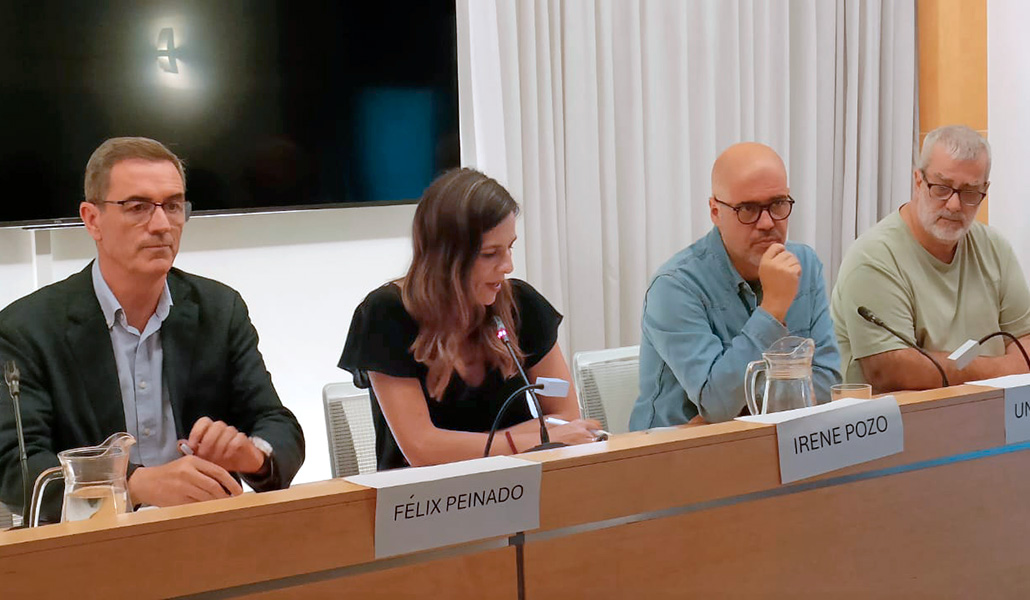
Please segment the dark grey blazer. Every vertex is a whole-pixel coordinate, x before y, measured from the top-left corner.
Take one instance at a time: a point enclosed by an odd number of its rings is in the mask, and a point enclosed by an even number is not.
[[[0,361],[15,359],[21,372],[21,406],[30,478],[59,463],[55,453],[65,449],[100,443],[112,433],[127,429],[110,335],[93,287],[91,265],[83,271],[22,298],[0,312]],[[257,347],[258,337],[241,296],[226,285],[172,268],[167,280],[174,305],[161,327],[164,383],[168,388],[177,434],[184,439],[200,416],[224,421],[244,432],[267,440],[274,448],[273,474],[257,491],[286,488],[304,461],[304,442],[301,427],[292,413],[281,404]],[[0,501],[20,511],[22,488],[13,407],[7,387],[0,382]],[[59,495],[49,493],[43,515],[52,520],[60,514]]]

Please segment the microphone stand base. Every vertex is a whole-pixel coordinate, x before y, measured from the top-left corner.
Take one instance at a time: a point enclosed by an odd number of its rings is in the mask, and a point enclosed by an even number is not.
[[[538,451],[554,449],[563,447],[567,447],[569,445],[559,442],[549,442],[547,443],[541,444],[527,450],[524,452],[534,452]]]

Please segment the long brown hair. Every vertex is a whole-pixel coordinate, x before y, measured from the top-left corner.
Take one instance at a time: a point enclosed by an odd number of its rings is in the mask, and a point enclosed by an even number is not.
[[[516,372],[516,365],[496,335],[492,322],[493,316],[500,316],[508,330],[510,339],[521,359],[514,323],[517,317],[510,283],[505,279],[493,305],[484,307],[476,301],[469,275],[481,249],[483,234],[495,227],[510,215],[518,214],[519,206],[507,191],[495,180],[474,169],[454,169],[441,175],[425,190],[416,210],[413,225],[413,257],[411,266],[401,282],[403,305],[419,324],[419,332],[411,348],[415,360],[428,366],[427,388],[432,398],[439,400],[449,384],[464,346],[470,347],[485,359],[487,367],[497,367],[507,378]]]

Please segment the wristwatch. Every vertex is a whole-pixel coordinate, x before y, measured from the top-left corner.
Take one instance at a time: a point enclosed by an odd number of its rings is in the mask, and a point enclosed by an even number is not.
[[[250,436],[249,439],[256,448],[265,455],[266,459],[271,457],[273,450],[272,446],[265,440],[259,437],[255,436]]]
[[[264,462],[256,475],[262,476],[266,476],[271,473],[271,467],[273,459],[273,448],[269,442],[257,436],[250,436],[249,439],[254,446],[264,455]]]
[[[266,458],[272,456],[272,445],[267,442],[262,438],[255,435],[250,435],[250,444],[253,444],[256,449],[260,450],[262,454],[264,454]]]

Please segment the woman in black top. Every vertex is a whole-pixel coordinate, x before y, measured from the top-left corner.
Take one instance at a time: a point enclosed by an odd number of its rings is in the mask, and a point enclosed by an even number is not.
[[[504,400],[522,385],[514,361],[496,335],[493,316],[501,317],[531,382],[542,376],[572,380],[556,339],[561,316],[530,284],[505,277],[512,271],[511,249],[516,238],[517,205],[500,183],[472,169],[458,169],[442,175],[427,188],[416,211],[413,226],[413,260],[406,276],[372,291],[356,309],[339,366],[351,372],[357,386],[371,389],[379,469],[444,463],[482,456],[488,432]],[[598,422],[579,419],[578,402],[572,385],[565,398],[539,397],[543,412],[571,422],[548,428],[551,440],[572,444],[594,441]],[[514,454],[539,444],[539,427],[523,400],[512,402],[492,446],[491,454]]]

